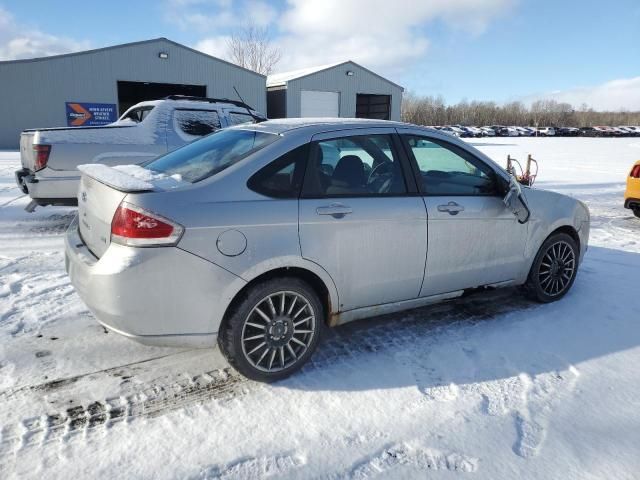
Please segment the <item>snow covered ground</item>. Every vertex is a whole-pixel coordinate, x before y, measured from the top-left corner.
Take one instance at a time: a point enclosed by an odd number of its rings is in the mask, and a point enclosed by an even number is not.
[[[538,186],[573,195],[588,203],[592,216],[591,245],[572,291],[559,303],[543,306],[531,303],[512,290],[483,294],[399,315],[359,322],[331,331],[309,365],[291,379],[269,386],[248,382],[230,371],[218,352],[147,348],[102,330],[74,292],[65,275],[62,234],[73,217],[73,209],[47,207],[29,215],[23,209],[27,202],[12,181],[19,160],[17,152],[0,152],[0,478],[400,478],[442,478],[637,479],[640,464],[640,221],[621,206],[624,181],[633,161],[640,158],[640,139],[503,138],[469,141],[504,165],[507,153],[522,160],[531,152],[541,163]]]

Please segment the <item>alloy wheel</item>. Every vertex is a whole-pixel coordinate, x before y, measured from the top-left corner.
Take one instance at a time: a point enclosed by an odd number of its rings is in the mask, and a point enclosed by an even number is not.
[[[559,241],[550,245],[543,257],[539,269],[538,276],[539,284],[545,294],[553,297],[559,295],[564,292],[569,285],[575,273],[576,263],[575,253],[572,247],[565,241]]]
[[[245,320],[243,327],[241,340],[243,353],[248,362],[255,368],[261,371],[272,373],[281,371],[293,365],[305,354],[317,333],[316,324],[316,316],[310,301],[300,294],[292,291],[280,291],[268,295],[256,304]]]

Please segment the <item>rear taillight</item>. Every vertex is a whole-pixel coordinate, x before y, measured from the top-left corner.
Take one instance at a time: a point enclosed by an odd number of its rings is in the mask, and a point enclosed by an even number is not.
[[[633,167],[630,174],[630,177],[635,178],[640,178],[640,164],[638,164]]]
[[[49,157],[51,149],[51,145],[33,145],[34,155],[34,171],[40,170],[46,167]]]
[[[136,206],[130,204],[126,202],[122,202],[118,207],[113,217],[111,225],[111,241],[120,244],[132,246],[163,246],[176,244],[184,231],[183,227],[165,218]]]

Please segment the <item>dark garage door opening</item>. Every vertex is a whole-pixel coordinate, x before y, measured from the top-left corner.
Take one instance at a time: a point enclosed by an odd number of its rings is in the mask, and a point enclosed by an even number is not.
[[[129,108],[133,105],[142,101],[160,99],[172,95],[182,95],[206,97],[206,85],[197,85],[158,83],[122,81],[117,81],[119,114],[121,115]]]
[[[356,94],[356,118],[366,118],[386,120],[390,120],[390,113],[391,95],[360,94]]]

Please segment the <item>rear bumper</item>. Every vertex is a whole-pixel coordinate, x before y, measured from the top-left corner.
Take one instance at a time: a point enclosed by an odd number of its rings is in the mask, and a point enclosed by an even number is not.
[[[32,173],[26,168],[22,168],[22,169],[15,171],[15,179],[18,186],[23,193],[28,194],[28,189],[27,185],[34,183],[34,177]]]
[[[115,332],[147,345],[182,347],[209,347],[215,345],[219,325],[238,285],[238,277],[211,263],[176,247],[148,248],[133,248],[112,243],[99,260],[90,252],[78,232],[77,219],[72,222],[65,237],[65,264],[72,284],[81,298],[102,325]]]
[[[624,207],[624,208],[631,209],[639,209],[640,207],[640,198],[636,198],[630,197],[629,198],[625,198]]]
[[[68,175],[68,172],[56,172],[46,168],[37,172],[32,172],[25,168],[15,171],[15,180],[21,190],[42,205],[54,204],[59,205],[77,205],[77,193],[80,175]]]

